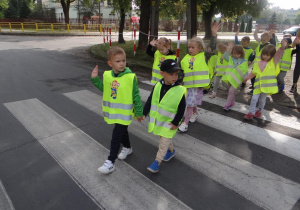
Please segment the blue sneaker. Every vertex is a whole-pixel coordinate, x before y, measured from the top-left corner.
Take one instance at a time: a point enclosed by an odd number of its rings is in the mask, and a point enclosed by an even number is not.
[[[147,169],[153,173],[157,173],[159,170],[159,164],[157,160],[155,160]]]
[[[173,149],[173,154],[169,149],[163,159],[163,161],[168,161],[175,156],[175,149]]]

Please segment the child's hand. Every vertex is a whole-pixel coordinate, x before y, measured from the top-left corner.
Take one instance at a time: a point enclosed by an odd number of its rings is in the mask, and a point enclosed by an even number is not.
[[[229,42],[227,47],[227,51],[231,50],[233,48],[234,44],[231,42]]]
[[[172,126],[171,127],[170,130],[174,130],[178,128],[178,126],[176,126],[171,123],[168,124]]]
[[[98,76],[98,65],[96,65],[91,74],[91,77],[94,78]]]
[[[152,39],[154,40],[150,41],[150,45],[154,47],[156,47],[158,40],[154,38]]]
[[[257,25],[256,30],[257,31],[259,31],[261,29],[261,25]]]
[[[285,40],[284,38],[281,42],[282,48],[285,49],[286,47],[287,46],[288,46],[286,38]]]
[[[275,34],[275,30],[273,29],[270,30],[271,35]]]
[[[137,121],[140,122],[142,122],[145,118],[145,116],[141,116],[143,117],[137,117]]]
[[[238,23],[237,25],[237,29],[236,36],[238,36],[239,35],[240,27]]]
[[[211,27],[212,36],[216,36],[218,30],[220,29],[221,25],[222,24],[215,22],[217,23],[214,23]]]

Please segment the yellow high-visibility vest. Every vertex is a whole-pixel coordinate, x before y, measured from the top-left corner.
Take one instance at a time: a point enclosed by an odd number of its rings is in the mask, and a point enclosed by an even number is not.
[[[229,58],[228,67],[226,70],[226,74],[222,77],[222,81],[226,82],[224,83],[230,83],[236,90],[242,82],[245,75],[248,71],[248,62],[246,61],[242,63],[235,68],[233,68],[234,65],[232,60],[231,55]]]
[[[167,59],[171,59],[175,60],[176,59],[176,55],[165,55],[161,54],[157,49],[154,55],[154,61],[152,69],[152,74],[151,83],[155,84],[161,80],[162,78],[161,74],[160,73],[160,67],[162,62]]]
[[[288,48],[284,50],[284,53],[281,59],[278,64],[280,68],[281,71],[287,71],[291,69],[292,61],[292,48]]]

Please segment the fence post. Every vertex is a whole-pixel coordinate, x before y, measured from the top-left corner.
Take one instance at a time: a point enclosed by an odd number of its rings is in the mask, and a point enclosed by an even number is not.
[[[136,27],[134,24],[134,57],[136,54]]]
[[[70,25],[68,23],[67,26],[68,34],[70,34]]]
[[[100,34],[101,36],[102,30],[102,25],[100,23],[99,28]]]
[[[11,31],[12,33],[11,23],[9,22],[10,33]]]
[[[22,22],[21,25],[22,31],[24,34],[24,27]]]
[[[180,27],[178,27],[178,34],[177,47],[177,51],[176,55],[177,59],[177,63],[179,61],[179,57],[180,43]]]
[[[111,48],[111,25],[109,28],[109,44]]]
[[[84,34],[86,34],[86,24],[83,24],[84,28]]]
[[[37,34],[39,32],[38,27],[38,23],[35,23]]]
[[[108,43],[109,30],[107,25],[106,30],[106,42]]]
[[[51,30],[53,34],[54,32],[54,28],[52,23],[51,25]]]
[[[105,28],[103,26],[103,42],[105,46]]]

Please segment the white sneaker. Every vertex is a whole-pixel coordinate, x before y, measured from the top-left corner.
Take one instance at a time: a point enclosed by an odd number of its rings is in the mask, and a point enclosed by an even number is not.
[[[197,113],[193,113],[189,121],[192,123],[194,123],[199,116],[199,114]]]
[[[104,164],[100,167],[99,166],[98,171],[104,174],[107,174],[112,172],[112,170],[113,172],[115,168],[113,163],[111,163],[113,162],[109,160],[105,160]]]
[[[184,123],[180,123],[182,124],[178,127],[179,131],[184,132],[186,132],[188,129],[188,125],[187,124],[183,122]]]
[[[118,156],[118,159],[123,160],[129,155],[133,152],[132,149],[133,148],[129,148],[123,147],[122,150]]]
[[[215,92],[211,92],[213,93],[208,97],[211,98],[215,98],[216,97],[216,93]]]

